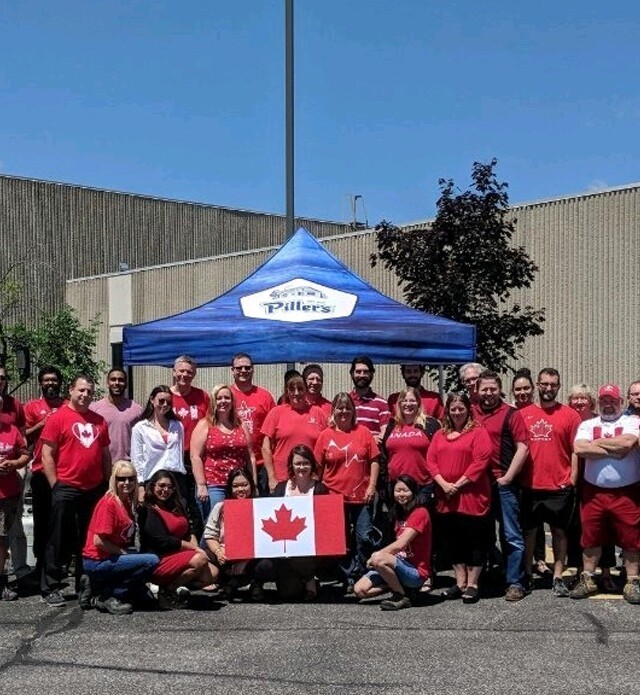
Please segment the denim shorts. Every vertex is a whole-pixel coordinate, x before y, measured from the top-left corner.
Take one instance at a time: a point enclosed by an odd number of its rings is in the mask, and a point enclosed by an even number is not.
[[[401,585],[407,588],[418,588],[422,586],[424,582],[417,569],[410,563],[403,558],[396,556],[396,563],[394,569],[396,575]],[[385,581],[377,571],[373,570],[366,573],[364,576],[368,578],[374,586],[380,586],[385,584]]]

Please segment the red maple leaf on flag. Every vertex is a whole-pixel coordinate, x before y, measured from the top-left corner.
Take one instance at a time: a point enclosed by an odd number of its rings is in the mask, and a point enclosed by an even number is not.
[[[272,537],[272,542],[283,541],[284,545],[283,551],[286,552],[286,540],[296,540],[299,534],[306,528],[305,517],[298,517],[292,518],[292,510],[285,507],[284,502],[274,513],[276,519],[275,522],[272,518],[262,519],[262,530]]]

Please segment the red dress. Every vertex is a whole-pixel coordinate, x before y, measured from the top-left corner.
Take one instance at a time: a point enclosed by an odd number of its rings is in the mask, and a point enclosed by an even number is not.
[[[192,549],[186,549],[173,552],[161,557],[160,562],[154,571],[152,578],[154,582],[160,585],[166,585],[171,583],[182,573],[189,568],[189,564],[197,551]],[[170,511],[154,507],[151,513],[156,512],[166,528],[168,534],[178,539],[183,539],[188,536],[189,526],[187,518],[180,514],[176,514]]]

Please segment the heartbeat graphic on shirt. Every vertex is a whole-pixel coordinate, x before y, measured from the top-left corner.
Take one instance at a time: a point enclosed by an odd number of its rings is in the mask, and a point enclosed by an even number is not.
[[[353,454],[350,458],[348,457],[349,453],[349,443],[342,447],[338,446],[332,438],[328,444],[327,449],[331,449],[333,448],[338,450],[344,452],[345,467],[349,467],[355,460],[356,464],[359,460],[357,454]]]

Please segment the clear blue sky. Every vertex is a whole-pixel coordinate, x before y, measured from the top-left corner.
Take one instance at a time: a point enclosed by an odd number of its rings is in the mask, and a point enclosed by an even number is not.
[[[499,159],[498,177],[509,182],[512,203],[575,193],[640,181],[640,3],[634,0],[611,3],[589,0],[535,3],[467,0],[438,3],[425,0],[296,0],[295,9],[296,51],[296,214],[327,219],[348,219],[348,194],[363,195],[370,223],[385,218],[400,223],[433,216],[440,176],[466,187],[473,160]],[[0,18],[0,172],[268,212],[284,212],[284,12],[282,0],[235,0],[231,2],[156,0],[24,0],[3,3]]]

